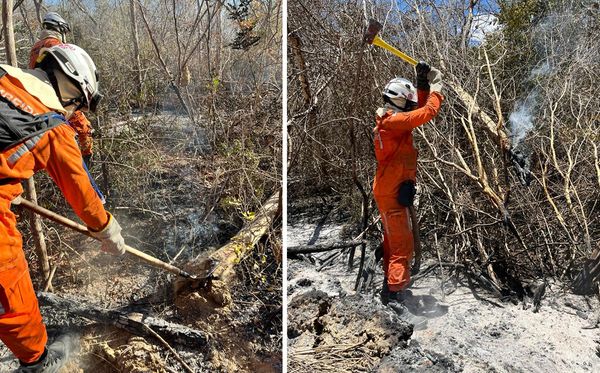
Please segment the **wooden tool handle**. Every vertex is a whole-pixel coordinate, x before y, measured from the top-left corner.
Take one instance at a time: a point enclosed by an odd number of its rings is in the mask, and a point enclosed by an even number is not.
[[[87,236],[96,239],[85,226],[78,223],[20,197],[12,202],[12,204],[23,206],[27,209],[36,213],[39,215],[63,225]],[[168,263],[162,261],[152,256],[142,252],[126,244],[125,249],[127,253],[145,262],[150,265],[184,277],[193,278],[193,276],[186,272]]]

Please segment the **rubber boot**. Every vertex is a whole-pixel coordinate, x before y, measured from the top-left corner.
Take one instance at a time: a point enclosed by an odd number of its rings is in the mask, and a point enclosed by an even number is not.
[[[18,371],[16,372],[25,373],[57,373],[67,362],[72,351],[74,351],[76,346],[76,339],[70,335],[66,334],[60,336],[50,345],[46,349],[46,350],[38,362],[26,365],[22,363]]]
[[[387,305],[389,301],[390,297],[390,293],[387,281],[387,278],[384,278],[383,283],[382,289],[380,293],[380,298],[383,305]]]
[[[403,304],[404,300],[412,294],[408,289],[404,291],[394,292],[390,292],[389,297],[389,301],[387,305],[399,315],[400,319],[412,325],[413,325],[413,330],[422,330],[426,329],[427,325],[427,318],[422,316],[415,315]]]

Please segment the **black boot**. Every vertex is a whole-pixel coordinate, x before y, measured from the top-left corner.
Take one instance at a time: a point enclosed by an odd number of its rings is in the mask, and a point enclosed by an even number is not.
[[[412,325],[414,330],[424,330],[427,326],[427,318],[422,316],[414,315],[403,303],[405,299],[413,294],[409,289],[404,291],[394,292],[390,292],[389,297],[389,303],[387,304],[391,309],[395,311],[402,320]]]
[[[42,356],[37,362],[28,364],[21,363],[21,365],[18,372],[25,373],[56,373],[64,366],[68,359],[71,352],[74,351],[76,345],[76,341],[74,337],[67,334],[60,336],[47,348]]]
[[[380,293],[380,297],[382,304],[387,305],[389,301],[390,297],[390,293],[389,288],[387,282],[387,278],[384,277],[382,289]]]

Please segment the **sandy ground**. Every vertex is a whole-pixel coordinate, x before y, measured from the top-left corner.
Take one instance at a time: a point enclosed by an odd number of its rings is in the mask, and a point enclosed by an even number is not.
[[[482,372],[600,372],[600,332],[598,328],[589,328],[594,312],[600,308],[596,299],[577,296],[564,291],[559,284],[550,282],[538,313],[533,312],[533,307],[524,307],[523,303],[503,302],[480,290],[473,290],[460,279],[448,279],[448,272],[444,278],[444,295],[441,290],[441,278],[439,270],[433,270],[426,276],[416,281],[412,287],[413,296],[407,300],[406,305],[413,313],[427,318],[426,328],[414,331],[408,343],[408,350],[402,345],[384,357],[376,371],[434,371],[421,364],[411,365],[406,356],[425,355],[433,362],[440,356],[451,361],[445,371]],[[306,292],[320,290],[332,297],[355,297],[354,285],[357,269],[349,273],[346,269],[347,257],[342,256],[330,266],[318,270],[320,261],[332,253],[321,253],[289,261],[288,284],[289,303]],[[339,238],[343,228],[343,224],[328,222],[319,226],[316,219],[309,216],[291,218],[288,226],[289,246],[311,243],[329,243]],[[379,268],[375,284],[368,294],[361,294],[357,301],[372,303],[375,310],[384,307],[379,301],[377,292],[382,282],[383,276]],[[431,260],[424,263],[422,269],[436,264]]]

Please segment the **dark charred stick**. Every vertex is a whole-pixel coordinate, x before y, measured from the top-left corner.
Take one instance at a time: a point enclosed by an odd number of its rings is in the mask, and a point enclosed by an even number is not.
[[[353,118],[357,105],[351,105],[351,116],[349,117],[351,150],[352,180],[362,196],[362,208],[361,227],[360,231],[363,232],[368,228],[368,215],[369,197],[358,177],[356,155],[357,154],[356,137]],[[354,85],[354,93],[353,97],[357,98],[360,97],[360,81],[363,64],[363,51],[366,41],[366,37],[359,47],[359,59],[356,71]],[[355,247],[351,247],[350,250],[348,262],[348,270],[352,270],[354,259]],[[361,258],[360,269],[364,266],[366,243],[361,245]],[[376,34],[381,28],[377,29],[375,25],[373,37],[374,38]]]
[[[530,155],[520,150],[511,147],[508,151],[508,154],[522,186],[529,186],[532,179],[530,160]]]
[[[336,258],[344,254],[346,249],[342,249],[341,251],[338,251],[330,256],[325,260],[321,263],[321,264],[317,269],[319,272],[325,268],[326,267],[331,265]]]
[[[370,287],[373,281],[377,265],[378,265],[380,258],[379,259],[374,251],[373,254],[368,257],[366,261],[363,269],[358,274],[355,286],[355,290],[362,292],[366,292]]]
[[[139,314],[129,314],[121,311],[104,309],[87,304],[85,304],[79,300],[63,298],[51,293],[39,292],[37,295],[41,304],[47,306],[76,315],[104,324],[110,325],[127,331],[138,336],[151,337],[156,337],[151,333],[149,333],[147,328],[151,328],[155,332],[165,339],[183,345],[197,347],[203,347],[208,346],[208,337],[204,332],[187,327],[183,325],[173,323],[150,316]]]
[[[366,244],[366,240],[358,240],[356,241],[350,241],[342,242],[326,245],[320,245],[298,246],[292,246],[287,248],[287,254],[300,254],[321,252],[354,247],[364,244]]]

